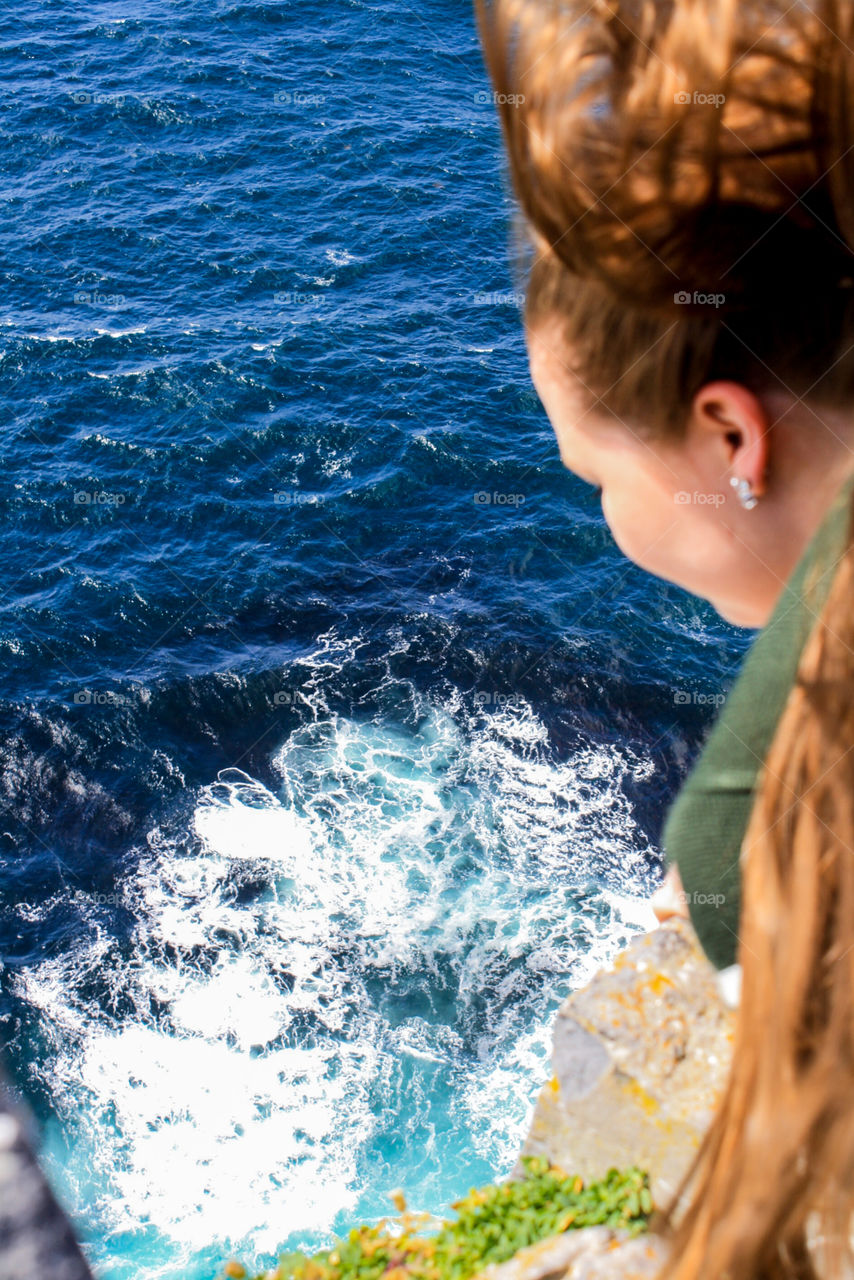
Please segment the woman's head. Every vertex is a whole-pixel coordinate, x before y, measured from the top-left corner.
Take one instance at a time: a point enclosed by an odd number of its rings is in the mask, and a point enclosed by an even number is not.
[[[761,622],[854,456],[854,1],[754,3],[720,0],[475,0],[516,189],[535,243],[525,319],[533,373],[568,465],[602,488],[605,513],[626,550],[650,568],[703,593],[736,621]],[[764,766],[742,851],[743,891],[739,944],[743,981],[731,1076],[680,1200],[657,1224],[672,1235],[671,1280],[815,1280],[814,1252],[826,1280],[852,1275],[854,1199],[854,521]],[[750,511],[734,500],[730,479],[748,482],[759,501]]]
[[[622,549],[648,569],[707,597],[733,622],[761,626],[851,459],[854,388],[854,263],[847,237],[852,229],[854,153],[846,151],[849,125],[845,40],[852,21],[849,8],[719,4],[508,2],[479,6],[484,44],[505,134],[514,186],[533,235],[534,255],[527,291],[526,328],[534,381],[550,415],[567,465],[602,487],[605,514]],[[748,481],[760,504],[748,512],[737,501],[731,480]]]
[[[563,462],[572,472],[600,489],[603,512],[616,542],[626,555],[642,567],[709,600],[727,621],[750,628],[764,625],[810,537],[852,462],[854,423],[842,410],[816,410],[787,393],[756,393],[741,383],[724,379],[703,382],[686,406],[677,430],[661,430],[647,422],[641,410],[623,419],[591,397],[583,375],[577,372],[559,325],[552,319],[527,330],[531,377],[553,426]],[[755,501],[745,508],[732,482],[747,482]]]

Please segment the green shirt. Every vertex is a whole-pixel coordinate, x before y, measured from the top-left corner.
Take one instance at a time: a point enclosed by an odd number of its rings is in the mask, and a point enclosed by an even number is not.
[[[834,573],[846,544],[847,520],[854,480],[853,475],[843,486],[784,589],[771,618],[752,645],[739,676],[697,762],[678,795],[665,823],[663,842],[667,861],[678,865],[691,919],[703,948],[714,965],[721,970],[736,962],[740,905],[740,856],[742,841],[753,804],[757,778],[795,679],[801,653],[826,599]]]

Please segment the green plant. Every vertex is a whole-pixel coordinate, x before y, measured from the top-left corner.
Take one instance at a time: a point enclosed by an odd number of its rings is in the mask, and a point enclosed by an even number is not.
[[[622,1171],[611,1168],[602,1179],[588,1184],[539,1157],[524,1157],[524,1177],[472,1190],[453,1206],[457,1215],[454,1220],[439,1221],[430,1215],[408,1212],[401,1192],[391,1196],[402,1214],[353,1230],[331,1248],[310,1256],[300,1253],[283,1256],[265,1280],[467,1280],[488,1265],[503,1262],[523,1248],[571,1229],[599,1225],[621,1228],[634,1235],[644,1230],[653,1207],[647,1174],[635,1166]],[[227,1263],[224,1274],[237,1280],[248,1274],[238,1262]]]

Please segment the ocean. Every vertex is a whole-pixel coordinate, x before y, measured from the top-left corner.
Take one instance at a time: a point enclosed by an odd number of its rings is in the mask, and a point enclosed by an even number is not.
[[[388,1190],[401,1186],[413,1207],[438,1212],[472,1185],[509,1172],[547,1068],[550,1022],[560,1001],[652,918],[647,899],[660,879],[662,812],[694,756],[748,640],[700,602],[626,563],[611,541],[592,490],[565,471],[526,372],[510,191],[471,11],[457,0],[91,0],[18,0],[2,9],[2,222],[0,568],[2,875],[0,879],[0,1002],[5,1068],[37,1118],[45,1167],[101,1280],[212,1280],[229,1255],[265,1267],[284,1249],[320,1247],[353,1224],[389,1211]]]

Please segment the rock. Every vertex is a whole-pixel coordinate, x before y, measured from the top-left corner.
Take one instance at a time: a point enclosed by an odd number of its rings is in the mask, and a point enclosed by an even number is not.
[[[657,1275],[667,1257],[666,1245],[660,1238],[650,1235],[634,1239],[605,1227],[595,1227],[566,1233],[521,1250],[509,1261],[485,1269],[475,1280],[545,1280],[559,1276],[564,1280],[649,1280]]]
[[[572,994],[559,1009],[555,1026],[552,1059],[554,1075],[540,1094],[522,1155],[539,1155],[588,1181],[604,1176],[610,1166],[638,1165],[649,1171],[654,1201],[661,1206],[670,1198],[690,1164],[711,1119],[725,1083],[731,1056],[735,1013],[721,998],[716,971],[708,962],[689,923],[675,917],[651,933],[638,936],[617,958],[612,968],[598,972],[586,987]]]
[[[28,1139],[29,1117],[4,1090],[0,1090],[0,1280],[35,1277],[53,1280],[92,1280],[91,1272],[75,1239],[72,1229],[57,1203],[37,1163]]]

